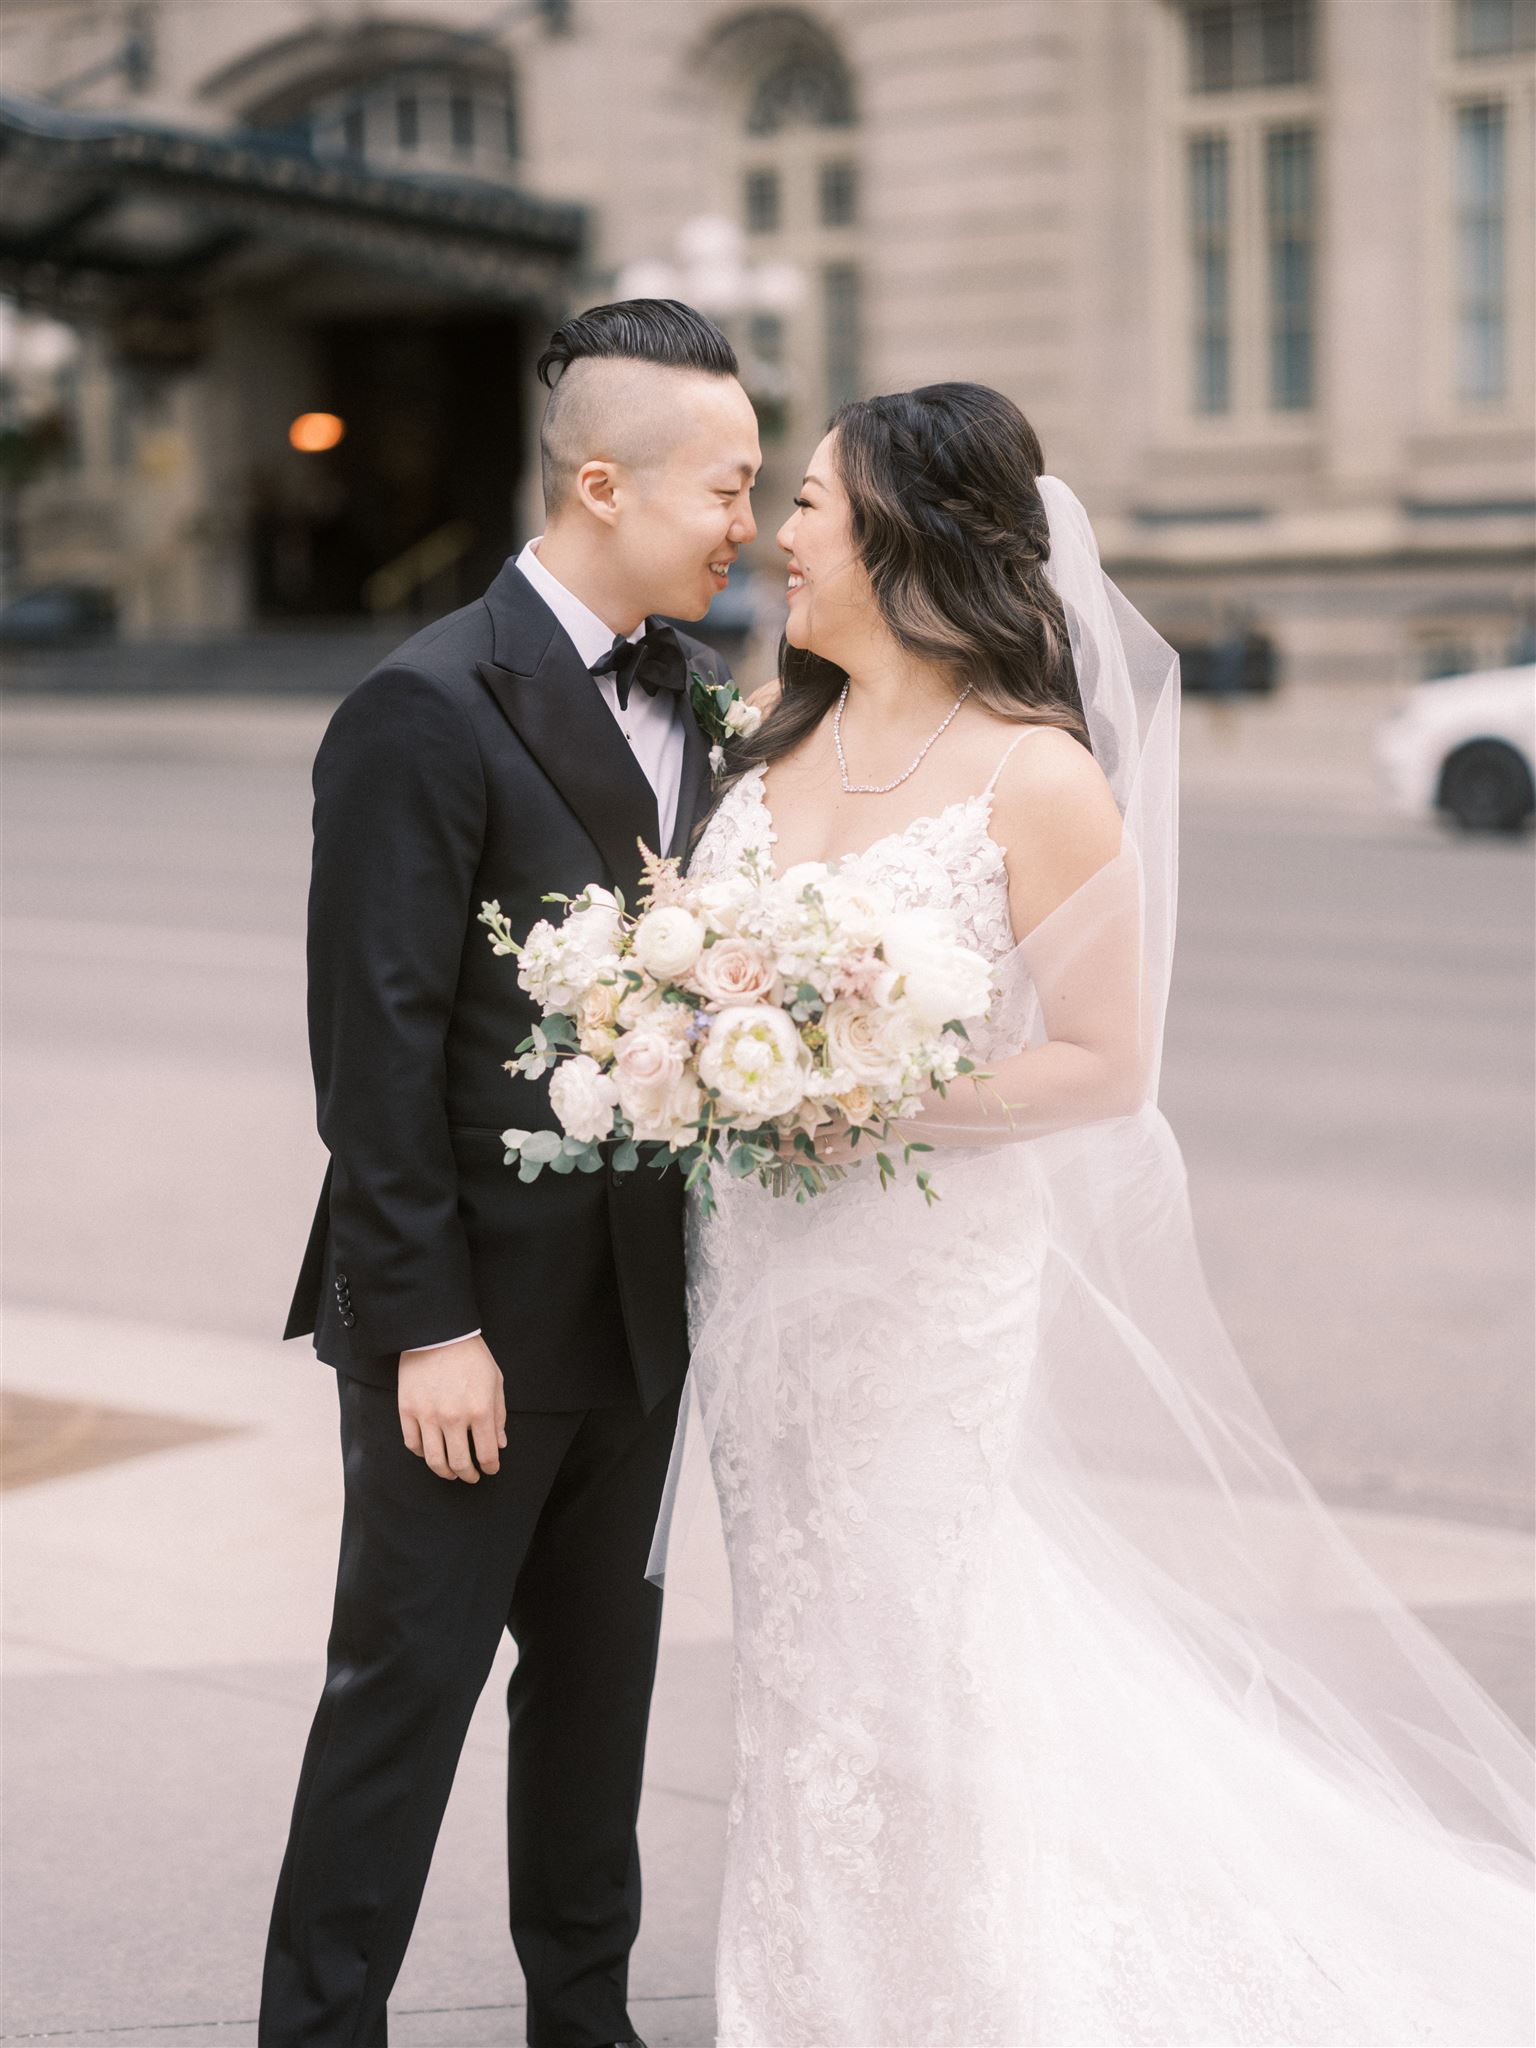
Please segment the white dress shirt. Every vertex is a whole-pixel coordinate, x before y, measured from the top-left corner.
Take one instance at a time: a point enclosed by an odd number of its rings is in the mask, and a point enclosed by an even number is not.
[[[594,678],[604,701],[624,735],[657,798],[661,852],[670,844],[677,814],[684,757],[684,729],[679,702],[668,692],[649,693],[637,685],[631,689],[626,707],[620,709],[615,676],[610,672]],[[542,535],[525,543],[515,564],[564,629],[584,667],[589,668],[612,648],[615,635],[605,622],[545,568],[536,551]],[[407,1357],[479,1334],[479,1329],[402,1354]],[[625,637],[634,642],[644,633],[644,621]]]

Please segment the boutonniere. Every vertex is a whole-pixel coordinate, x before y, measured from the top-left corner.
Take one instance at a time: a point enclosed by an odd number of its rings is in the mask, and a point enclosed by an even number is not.
[[[691,666],[688,672],[690,701],[701,732],[710,744],[710,768],[715,777],[723,771],[726,744],[732,739],[749,736],[757,730],[764,717],[761,709],[746,702],[729,676],[720,681],[713,669],[703,672]]]

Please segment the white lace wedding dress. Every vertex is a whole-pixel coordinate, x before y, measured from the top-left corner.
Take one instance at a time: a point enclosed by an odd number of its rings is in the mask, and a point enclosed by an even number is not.
[[[939,1203],[928,1209],[911,1182],[882,1193],[868,1168],[802,1206],[737,1181],[719,1188],[716,1215],[690,1214],[690,1305],[699,1400],[712,1412],[711,1457],[729,1555],[734,1613],[735,1767],[717,1967],[719,2039],[733,2048],[978,2048],[978,2044],[1460,2044],[1530,2043],[1528,1899],[1507,1879],[1433,1852],[1223,1706],[1151,1621],[1137,1627],[1048,1536],[1007,1481],[1018,1433],[1029,1426],[1029,1361],[1039,1307],[1043,1190],[1026,1144],[935,1155]],[[909,904],[951,906],[969,941],[997,960],[1012,947],[1004,863],[983,792],[888,835],[844,864]],[[693,875],[729,874],[750,847],[772,862],[772,829],[758,769],[730,789],[692,860]]]

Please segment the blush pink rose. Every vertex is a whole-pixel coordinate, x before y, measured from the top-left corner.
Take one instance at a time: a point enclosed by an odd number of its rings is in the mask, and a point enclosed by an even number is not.
[[[751,940],[726,936],[701,952],[690,977],[692,986],[714,1008],[774,1002],[778,991],[778,975],[772,958],[765,948]]]

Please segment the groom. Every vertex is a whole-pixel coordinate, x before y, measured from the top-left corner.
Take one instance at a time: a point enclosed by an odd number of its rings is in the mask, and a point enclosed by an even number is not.
[[[509,1691],[508,1852],[511,1933],[526,1982],[532,2048],[591,2048],[633,2040],[625,1989],[641,1904],[636,1822],[661,1599],[644,1575],[687,1359],[679,1176],[547,1175],[527,1185],[503,1161],[501,1129],[555,1127],[546,1088],[503,1071],[538,1015],[476,916],[495,897],[519,933],[547,913],[542,897],[600,881],[636,897],[640,841],[681,853],[710,792],[709,751],[689,704],[686,668],[719,666],[708,649],[647,616],[701,617],[754,528],[749,495],[761,459],[754,414],[723,334],[684,304],[639,300],[593,309],[559,329],[537,367],[551,391],[540,436],[547,526],[474,602],[409,639],[341,703],[314,762],[314,849],[309,914],[309,1025],[321,1137],[332,1155],[285,1335],[309,1334],[338,1377],[346,1501],[326,1680],[305,1754],[268,1936],[258,2041],[269,2048],[380,2048],[466,1728],[505,1627],[519,1647]]]

